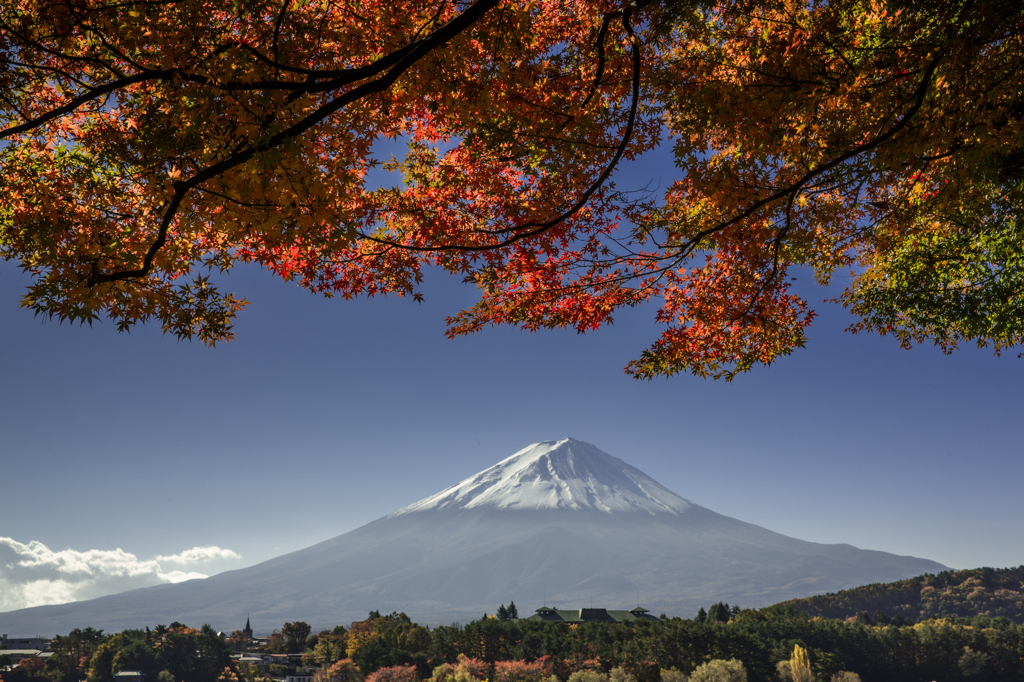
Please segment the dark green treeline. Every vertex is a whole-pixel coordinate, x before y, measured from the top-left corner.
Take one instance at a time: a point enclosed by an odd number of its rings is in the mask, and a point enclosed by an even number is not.
[[[561,679],[586,662],[597,658],[605,669],[620,665],[635,673],[641,682],[653,682],[661,669],[675,668],[687,674],[707,660],[738,658],[747,668],[750,682],[777,682],[776,663],[790,658],[797,643],[809,651],[814,676],[825,681],[841,669],[858,673],[864,682],[973,682],[1024,681],[1024,629],[1005,618],[944,619],[919,622],[913,625],[873,624],[865,619],[848,621],[817,618],[781,607],[738,612],[728,623],[675,619],[617,624],[597,623],[566,624],[529,621],[478,620],[461,627],[439,627],[432,630],[431,662],[452,662],[459,653],[489,661],[533,659],[550,654]]]

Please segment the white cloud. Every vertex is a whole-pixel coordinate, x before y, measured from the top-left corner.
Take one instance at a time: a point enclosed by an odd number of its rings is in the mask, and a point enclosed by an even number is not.
[[[238,554],[231,550],[213,546],[208,546],[204,547],[194,547],[178,554],[155,557],[157,561],[176,563],[195,563],[215,560],[228,559],[238,559],[242,558]]]
[[[201,573],[193,572],[172,571],[172,572],[163,575],[167,582],[176,583],[194,579],[201,579],[209,577]]]
[[[154,559],[142,560],[135,555],[122,549],[81,551],[70,549],[55,551],[37,540],[24,544],[7,537],[0,537],[0,611],[77,601],[163,583],[173,583],[208,577],[202,573],[177,570],[164,571],[162,563],[181,564],[240,558],[238,554],[230,550],[217,547],[195,547],[174,555],[158,556]]]

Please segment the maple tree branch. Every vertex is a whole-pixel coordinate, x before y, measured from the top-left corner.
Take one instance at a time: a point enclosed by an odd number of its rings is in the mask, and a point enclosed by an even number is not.
[[[197,192],[205,193],[218,197],[240,206],[250,208],[280,208],[279,204],[269,203],[257,203],[245,202],[220,192],[215,191],[204,187],[196,187]]]
[[[923,105],[935,71],[945,54],[945,49],[940,49],[923,71],[924,75],[915,93],[913,105],[886,132],[879,135],[870,141],[857,146],[821,165],[808,171],[795,182],[765,198],[756,201],[730,219],[710,228],[701,231],[696,235],[677,247],[679,251],[684,257],[692,254],[706,237],[719,232],[749,217],[764,207],[788,196],[795,196],[810,181],[854,157],[876,148],[890,139],[903,129],[918,112]]]
[[[479,252],[496,250],[516,243],[524,239],[537,236],[546,232],[575,215],[605,183],[621,159],[632,137],[639,103],[641,72],[641,53],[638,40],[630,23],[633,5],[627,5],[627,9],[621,14],[626,33],[631,37],[633,69],[631,81],[631,101],[625,130],[611,161],[607,164],[598,178],[589,186],[572,206],[561,214],[542,223],[534,222],[523,223],[513,227],[496,230],[474,230],[478,233],[495,235],[516,232],[513,236],[494,244],[472,246],[468,245],[450,244],[430,247],[409,245],[360,233],[359,237],[375,243],[388,245],[407,250],[421,252]],[[525,228],[535,228],[524,232],[518,232]]]
[[[777,278],[779,270],[779,253],[782,242],[792,226],[792,208],[797,194],[793,194],[788,198],[786,209],[786,218],[784,226],[777,232],[773,242],[773,263],[771,271],[751,297],[747,305],[742,312],[731,317],[730,322],[741,320],[751,313],[753,308],[767,289]]]
[[[0,139],[32,130],[72,112],[85,103],[111,93],[124,87],[151,79],[152,73],[145,73],[129,77],[100,86],[95,87],[77,97],[64,105],[49,111],[43,115],[17,126],[11,127],[0,131]]]
[[[444,9],[446,3],[442,2],[434,16],[417,30],[413,41],[408,45],[364,66],[339,70],[323,69],[308,69],[281,64],[277,59],[277,46],[279,23],[275,31],[274,48],[275,59],[271,60],[247,43],[236,43],[236,45],[263,62],[280,70],[315,78],[332,78],[333,80],[312,87],[307,83],[294,83],[287,81],[258,81],[247,83],[233,81],[225,83],[225,86],[240,89],[251,89],[257,85],[264,89],[299,89],[303,92],[327,91],[377,75],[394,66],[416,50],[427,38],[421,39],[417,38],[426,28],[437,21]],[[288,1],[282,9],[282,17]]]
[[[598,60],[594,78],[590,92],[584,101],[580,106],[580,111],[584,110],[596,93],[604,74],[605,66],[605,48],[604,44],[609,26],[614,19],[623,16],[621,11],[605,12],[602,22],[595,44],[598,55]]]
[[[333,79],[315,83],[315,87],[311,86],[309,81],[278,81],[274,80],[245,82],[239,81],[228,81],[215,84],[225,89],[250,90],[275,89],[297,89],[309,92],[331,90],[377,75],[390,68],[416,50],[425,39],[420,40],[395,51],[371,63],[358,67],[343,69],[311,69],[286,65],[268,57],[246,43],[235,43],[237,47],[247,52],[260,61],[281,71],[318,79]],[[194,82],[207,83],[211,82],[206,77],[190,75],[184,77]]]
[[[175,191],[164,212],[155,240],[147,251],[140,268],[103,273],[95,273],[86,280],[88,287],[107,282],[145,277],[151,272],[155,256],[166,243],[167,233],[184,197],[190,190],[215,177],[254,158],[258,154],[281,145],[285,142],[301,135],[346,106],[367,96],[387,90],[406,71],[420,59],[442,46],[471,26],[502,0],[478,0],[469,8],[416,44],[414,50],[410,52],[379,79],[362,85],[334,99],[303,119],[266,140],[239,151],[195,174],[186,181],[176,181],[173,186]]]
[[[166,242],[168,229],[187,191],[184,187],[184,183],[175,182],[175,191],[164,212],[156,238],[144,256],[142,267],[130,270],[122,270],[106,274],[94,272],[86,281],[87,286],[91,288],[98,284],[113,281],[140,278],[147,276],[152,271],[152,265],[156,255],[163,247]]]
[[[42,42],[33,39],[15,29],[12,25],[6,22],[1,22],[0,28],[14,36],[23,44],[56,58],[70,62],[82,62],[92,64],[113,73],[119,78],[125,77],[123,73],[98,58],[70,55],[50,49]],[[55,71],[77,82],[77,80],[56,68],[34,65],[29,68],[41,71]],[[74,11],[69,6],[69,11]],[[77,24],[81,24],[80,18]]]
[[[274,60],[278,61],[278,49],[280,33],[284,18],[290,4],[290,0],[285,0],[282,4],[281,9],[277,17],[275,24],[273,43],[273,48]]]
[[[218,81],[180,68],[156,70],[138,64],[109,45],[104,35],[79,20],[83,29],[96,35],[109,53],[134,67],[139,72],[129,77],[111,65],[94,57],[80,57],[57,52],[34,40],[29,39],[5,24],[4,27],[24,42],[56,58],[70,62],[79,61],[95,64],[116,74],[118,78],[106,84],[89,86],[87,90],[65,104],[20,125],[0,130],[0,139],[32,130],[73,112],[88,102],[126,87],[148,81],[169,81],[176,77],[188,82],[204,85],[211,85],[228,92],[241,91],[291,90],[294,98],[312,92],[328,92],[385,73],[383,77],[390,84],[424,54],[444,44],[458,33],[466,29],[490,9],[498,4],[501,0],[480,0],[436,32],[364,66],[339,70],[315,70],[290,67],[269,58],[245,43],[233,43],[222,45],[201,59],[198,64],[233,47],[238,47],[277,69],[307,76],[317,80],[293,81],[268,80],[256,81]],[[278,34],[285,10],[289,5],[285,2],[275,30],[274,46],[276,58]],[[49,70],[78,82],[59,68],[31,66],[33,70]],[[438,42],[439,37],[449,33],[453,24],[462,28]],[[474,17],[468,24],[463,21],[467,16]]]

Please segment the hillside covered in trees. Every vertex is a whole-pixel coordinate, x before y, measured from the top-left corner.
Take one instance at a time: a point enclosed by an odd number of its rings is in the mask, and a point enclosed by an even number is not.
[[[986,616],[991,617],[1005,617],[1018,624],[1024,623],[1024,566],[1002,569],[982,568],[940,572],[936,575],[927,574],[890,583],[878,583],[833,593],[786,601],[782,605],[815,616],[843,619],[856,617],[872,619],[900,618],[915,621],[929,618]]]

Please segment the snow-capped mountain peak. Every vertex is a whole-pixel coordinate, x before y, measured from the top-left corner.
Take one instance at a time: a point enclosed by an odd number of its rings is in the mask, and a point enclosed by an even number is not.
[[[493,466],[451,487],[395,512],[392,516],[442,509],[466,509],[486,507],[523,510],[558,509],[595,510],[605,512],[683,513],[694,505],[659,484],[639,470],[585,442],[567,438],[559,441],[545,441],[531,445]]]

